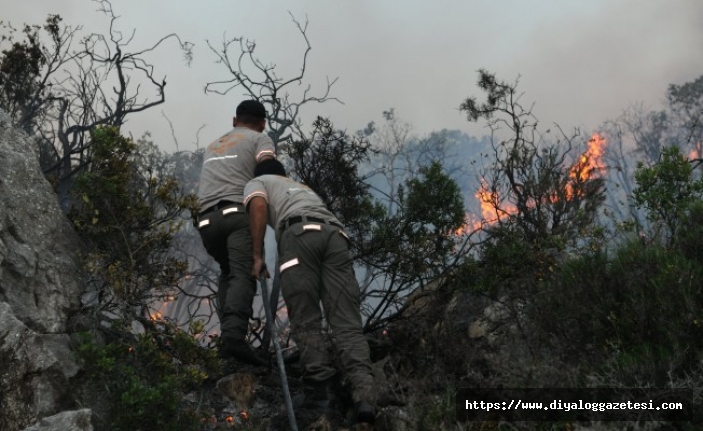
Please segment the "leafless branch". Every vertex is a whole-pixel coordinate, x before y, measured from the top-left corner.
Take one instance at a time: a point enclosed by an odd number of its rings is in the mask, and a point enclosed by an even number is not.
[[[326,86],[320,95],[311,95],[311,85],[307,85],[297,100],[293,100],[288,90],[292,84],[302,85],[308,65],[308,56],[312,49],[307,33],[308,23],[307,17],[303,24],[290,14],[294,23],[305,43],[305,49],[303,53],[299,73],[288,79],[281,78],[275,73],[276,65],[265,63],[256,56],[256,42],[241,37],[229,39],[224,35],[220,47],[216,48],[211,42],[207,41],[208,46],[217,58],[217,62],[224,65],[231,78],[213,81],[206,84],[204,92],[225,95],[237,88],[243,88],[245,96],[261,101],[268,108],[268,134],[276,144],[288,140],[292,133],[298,136],[302,136],[300,117],[300,108],[309,102],[322,103],[329,101],[342,102],[335,97],[330,97],[330,92],[337,79],[327,80]],[[230,48],[237,46],[238,54],[230,54]]]

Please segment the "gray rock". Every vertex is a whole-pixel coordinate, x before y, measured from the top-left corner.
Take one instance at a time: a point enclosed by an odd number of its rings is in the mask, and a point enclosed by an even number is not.
[[[0,128],[0,301],[10,304],[15,315],[30,328],[43,333],[59,333],[65,331],[68,316],[78,309],[82,288],[80,262],[76,252],[82,247],[68,220],[59,208],[56,195],[40,170],[35,151],[35,145],[24,133],[10,128]]]
[[[81,409],[83,410],[67,411],[48,417],[44,418],[35,425],[28,427],[23,431],[92,431],[93,427],[91,421],[91,410],[87,409]]]
[[[390,406],[381,410],[377,416],[374,429],[378,431],[411,431],[417,429],[416,420],[409,412],[402,408],[394,406]]]
[[[11,117],[6,113],[2,110],[0,108],[0,127],[8,127],[11,125],[12,121]]]
[[[77,404],[72,389],[72,380],[78,375],[79,367],[71,350],[67,329],[69,317],[78,311],[83,288],[81,263],[78,255],[81,245],[68,220],[59,208],[56,195],[40,170],[34,144],[27,135],[10,127],[0,127],[0,430],[20,430],[32,424],[39,429],[75,430],[92,429],[89,421],[82,420],[86,413],[57,413],[74,410]]]
[[[0,429],[17,429],[40,418],[71,407],[74,402],[71,392],[70,380],[78,374],[80,369],[70,349],[69,336],[65,334],[39,334],[30,329],[14,316],[10,304],[0,302],[0,365],[0,395]]]

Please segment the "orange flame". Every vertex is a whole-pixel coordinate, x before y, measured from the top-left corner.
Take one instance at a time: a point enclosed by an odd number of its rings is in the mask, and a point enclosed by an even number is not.
[[[239,414],[239,416],[242,420],[247,421],[249,420],[249,415],[247,411],[246,410],[242,410]]]
[[[588,149],[580,158],[579,162],[572,170],[580,164],[587,169],[585,169],[578,171],[580,181],[585,181],[591,178],[591,173],[595,170],[599,170],[604,169],[603,158],[606,145],[606,139],[597,133],[594,133],[588,142]]]
[[[483,180],[480,188],[476,195],[481,205],[481,209],[482,223],[493,224],[507,216],[517,213],[517,207],[509,203],[503,202],[502,203],[497,191],[489,191],[486,182]]]
[[[477,220],[470,214],[466,212],[465,223],[455,231],[455,235],[464,235],[478,230],[485,224],[493,224],[507,216],[517,213],[517,208],[510,203],[502,202],[496,191],[490,191],[486,182],[482,180],[481,186],[475,196],[479,202],[481,210],[481,217]],[[598,133],[594,133],[589,140],[587,149],[569,171],[569,177],[580,182],[584,182],[592,178],[594,173],[605,168],[603,161],[606,145],[606,139]],[[571,184],[566,185],[566,199],[573,198],[575,194]],[[550,198],[553,203],[560,199],[556,196]]]
[[[158,321],[163,320],[163,313],[160,311],[156,311],[150,314],[150,319],[153,321]]]
[[[607,140],[598,133],[594,133],[589,140],[587,150],[581,155],[576,163],[572,167],[569,174],[569,177],[581,183],[585,182],[593,178],[594,173],[605,168],[602,160],[604,155]],[[579,193],[574,191],[574,187],[571,183],[566,185],[566,199],[572,199]]]
[[[481,214],[479,218],[467,212],[465,216],[465,220],[463,225],[455,231],[455,235],[464,235],[479,230],[485,224],[493,224],[507,216],[517,213],[517,209],[514,205],[500,201],[497,191],[490,191],[485,180],[482,180],[481,185],[475,196],[479,202]]]
[[[460,236],[468,234],[476,230],[480,227],[480,221],[472,221],[473,218],[469,212],[466,212],[463,224],[460,227],[456,229],[454,233],[456,236]]]

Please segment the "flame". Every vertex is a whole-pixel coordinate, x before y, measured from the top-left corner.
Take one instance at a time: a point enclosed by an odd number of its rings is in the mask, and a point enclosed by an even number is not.
[[[476,196],[480,203],[481,207],[481,223],[493,224],[507,216],[517,213],[517,207],[509,203],[503,202],[497,191],[490,191],[486,182],[483,180],[481,186]]]
[[[482,179],[481,185],[475,196],[479,202],[481,215],[478,217],[468,212],[465,215],[465,222],[454,233],[458,236],[467,234],[477,231],[485,224],[491,224],[495,223],[501,219],[517,212],[517,208],[513,205],[508,203],[502,202],[498,195],[497,191],[490,191],[486,181]]]
[[[464,224],[454,232],[457,236],[471,233],[478,230],[485,224],[494,224],[505,217],[518,213],[515,205],[503,201],[496,191],[491,191],[486,181],[482,180],[481,185],[475,196],[479,202],[481,214],[477,219],[467,211]],[[589,140],[587,149],[569,171],[569,177],[579,182],[584,182],[590,180],[596,172],[605,168],[603,161],[606,145],[606,139],[598,133],[594,133]],[[566,199],[572,199],[575,195],[572,184],[567,184],[565,192]],[[553,203],[559,199],[557,192],[548,199]],[[531,205],[528,200],[528,206],[534,206],[534,201]]]
[[[167,316],[168,314],[169,305],[178,299],[177,296],[172,295],[164,296],[157,309],[149,312],[149,316],[152,321],[159,321],[164,320],[164,316]],[[158,302],[153,306],[155,307]]]
[[[242,420],[247,421],[249,420],[249,415],[247,411],[246,410],[242,410],[239,414],[239,416]]]
[[[571,168],[569,173],[569,177],[577,182],[582,183],[587,181],[593,178],[594,173],[605,168],[603,160],[606,144],[606,139],[597,133],[594,133],[589,140],[587,150],[580,156],[578,160]],[[566,189],[566,200],[571,199],[578,195],[578,192],[575,192],[573,184],[567,184]],[[556,196],[554,199],[558,199]]]
[[[598,133],[594,133],[588,142],[588,149],[580,158],[578,163],[571,169],[575,176],[577,173],[580,181],[586,181],[590,179],[594,170],[600,170],[604,169],[603,158],[605,152],[606,142],[605,138]],[[584,169],[573,171],[579,167],[583,167]]]
[[[226,423],[230,424],[234,423],[234,417],[230,415],[226,417],[225,420]]]
[[[153,301],[149,306],[148,314],[151,321],[160,321],[164,320],[165,316],[170,316],[173,310],[173,306],[179,299],[177,294],[167,292],[160,296],[160,298]]]

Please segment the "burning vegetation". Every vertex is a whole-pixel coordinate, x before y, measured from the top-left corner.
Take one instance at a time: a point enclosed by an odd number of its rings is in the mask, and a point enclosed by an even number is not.
[[[600,133],[594,133],[588,141],[586,150],[582,153],[568,170],[568,175],[562,188],[554,190],[546,195],[542,202],[538,202],[533,196],[523,200],[527,203],[525,209],[529,211],[545,204],[558,204],[560,200],[565,201],[572,201],[578,198],[584,198],[586,191],[582,185],[602,176],[606,169],[603,160],[606,148],[606,140]],[[519,213],[515,197],[525,188],[521,185],[516,184],[501,194],[495,182],[491,183],[485,176],[481,181],[480,187],[475,196],[480,208],[480,215],[473,215],[467,211],[464,225],[456,231],[456,235],[466,235],[480,230],[488,226],[494,225],[504,219]]]

